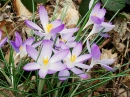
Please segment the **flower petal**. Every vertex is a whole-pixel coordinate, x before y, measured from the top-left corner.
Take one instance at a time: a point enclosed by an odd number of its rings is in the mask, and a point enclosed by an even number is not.
[[[32,71],[37,70],[41,68],[41,65],[35,62],[31,62],[33,63],[29,63],[24,66],[23,69],[27,71]]]
[[[66,69],[66,65],[64,65],[64,64],[60,62],[55,62],[57,63],[53,63],[49,65],[48,69],[54,71],[60,71]]]
[[[48,34],[38,31],[34,33],[37,34],[35,35],[42,37],[47,35]]]
[[[99,3],[97,3],[92,10],[91,14],[90,15],[90,16],[95,15],[97,15],[100,10],[100,8],[101,4]]]
[[[38,51],[36,49],[29,45],[26,45],[26,50],[29,55],[29,57],[30,55],[32,59],[33,58],[35,60],[37,60],[38,55]]]
[[[35,48],[39,46],[43,41],[39,41],[35,43],[31,46],[33,46]]]
[[[95,16],[91,16],[91,20],[95,23],[97,24],[101,24],[103,22],[102,19],[98,18],[100,17]]]
[[[63,70],[59,72],[58,76],[59,78],[58,79],[63,81],[68,79],[69,75],[70,77],[70,72],[66,69],[67,70]]]
[[[61,19],[58,19],[50,23],[51,24],[53,25],[53,28],[60,26],[62,23]]]
[[[80,63],[76,63],[78,64],[75,64],[75,66],[85,69],[91,69],[92,67],[88,65]]]
[[[22,39],[19,33],[17,31],[15,34],[15,44],[18,48],[19,47],[22,45]]]
[[[64,29],[64,24],[63,24],[55,28],[53,28],[50,32],[51,36],[52,36],[57,33],[58,33]]]
[[[29,20],[25,20],[26,25],[31,28],[35,30],[42,31],[43,31],[38,25]]]
[[[38,73],[39,73],[40,78],[45,78],[45,77],[47,74],[48,70],[46,69],[40,69]]]
[[[64,49],[55,54],[51,57],[50,62],[53,63],[57,62],[63,59],[68,55],[69,51],[69,49]]]
[[[5,38],[1,40],[0,44],[0,48],[6,43],[8,38],[6,36]]]
[[[99,59],[101,55],[101,53],[99,47],[94,43],[91,48],[92,59],[93,57],[95,60],[99,60]]]
[[[14,49],[18,54],[19,51],[19,47],[16,46],[14,41],[10,41],[11,44]]]
[[[40,56],[40,58],[46,58],[50,59],[50,58],[52,54],[52,42],[49,40],[44,40],[42,44],[43,45],[42,48]]]
[[[57,72],[57,71],[48,70],[48,73],[46,74],[53,74]]]
[[[76,58],[78,59],[74,60],[78,63],[78,62],[82,62],[87,60],[91,58],[93,56],[90,54],[86,54],[82,55]]]
[[[77,68],[72,68],[71,71],[82,78],[86,78],[85,79],[89,77],[81,70]]]
[[[101,65],[102,67],[109,71],[114,71],[114,69],[109,66],[102,64]]]
[[[102,21],[101,26],[106,28],[102,31],[105,32],[107,32],[111,30],[116,26],[106,22],[103,22]]]
[[[40,6],[39,9],[39,14],[42,25],[45,31],[46,32],[47,32],[47,28],[46,27],[48,23],[49,19],[48,21],[48,15],[46,10],[44,6]]]
[[[68,29],[64,29],[59,33],[64,34],[68,34],[73,33],[78,31],[78,28],[72,28]]]
[[[98,13],[97,17],[100,17],[98,18],[105,20],[103,19],[106,13],[106,9],[100,9],[100,11]]]
[[[35,38],[32,37],[28,38],[28,39],[24,41],[23,46],[30,45],[33,43],[34,39]]]
[[[69,48],[64,42],[60,41],[59,45],[60,45],[62,49],[69,49]]]
[[[77,58],[79,56],[82,50],[82,44],[77,42],[76,46],[74,47],[72,51],[72,55],[75,55]]]
[[[107,65],[111,64],[116,60],[112,59],[101,59],[103,60],[99,60],[98,59],[97,64],[107,64]]]

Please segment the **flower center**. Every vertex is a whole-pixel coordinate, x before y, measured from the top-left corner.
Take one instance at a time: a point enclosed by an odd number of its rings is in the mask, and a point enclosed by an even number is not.
[[[60,42],[61,41],[65,43],[68,41],[64,40],[66,39],[60,38]]]
[[[53,25],[52,24],[48,24],[46,25],[47,29],[48,34],[49,33],[53,27]]]
[[[21,52],[23,49],[23,47],[21,45],[19,49]]]
[[[70,59],[71,62],[74,62],[76,59],[76,55],[72,55]]]
[[[95,17],[98,15],[94,14]]]
[[[47,65],[49,61],[47,57],[46,59],[43,58],[42,60],[44,65]]]

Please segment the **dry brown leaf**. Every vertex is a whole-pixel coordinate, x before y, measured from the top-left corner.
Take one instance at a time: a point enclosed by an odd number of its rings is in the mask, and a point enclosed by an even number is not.
[[[130,97],[129,92],[127,96],[127,92],[124,88],[120,88],[118,94],[119,96],[117,97]]]
[[[32,13],[28,10],[27,9],[22,3],[21,0],[13,0],[14,11],[15,10],[17,14],[17,15],[24,19],[30,18],[32,15]]]
[[[124,84],[129,88],[130,88],[130,76],[126,76],[123,81]]]
[[[112,53],[112,49],[108,50],[106,49],[102,49],[102,52],[101,59],[108,59],[115,58],[113,59],[117,58],[117,53]]]
[[[66,2],[68,3],[66,4],[70,6],[69,7],[68,6],[66,6],[64,6],[64,8],[63,8],[62,8],[57,12],[60,12],[56,14],[58,14],[58,19],[61,17],[63,10],[65,8],[66,8],[67,10],[67,8],[68,7],[68,9],[67,11],[65,17],[63,21],[66,25],[69,29],[70,28],[75,27],[78,22],[79,18],[79,13],[76,9],[74,5],[72,0],[67,0]],[[66,3],[63,2],[61,3],[64,3],[63,5]]]

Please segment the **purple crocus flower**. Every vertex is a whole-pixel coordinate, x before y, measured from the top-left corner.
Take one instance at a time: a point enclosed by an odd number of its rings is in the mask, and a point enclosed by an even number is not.
[[[92,58],[91,62],[90,67],[92,67],[97,64],[99,64],[104,68],[109,71],[112,71],[115,70],[108,65],[112,64],[114,61],[114,59],[102,59],[100,60],[101,53],[99,47],[94,43],[91,47],[90,49],[90,45],[88,39],[87,42],[87,48],[89,52],[92,56]]]
[[[41,23],[43,27],[43,29],[39,27],[39,26],[32,22],[33,21],[26,20],[25,22],[27,25],[28,26],[33,29],[37,31],[34,33],[41,37],[44,36],[46,37],[43,39],[50,39],[51,37],[52,36],[56,34],[57,33],[58,33],[64,29],[64,23],[63,25],[60,19],[58,19],[50,23],[49,22],[48,15],[46,9],[45,10],[44,6],[40,6],[39,9],[39,14],[41,22]],[[43,30],[44,28],[44,31],[43,32]],[[45,32],[46,33],[42,33],[44,32]]]
[[[61,61],[62,59],[68,55],[69,51],[70,50],[66,49],[60,51],[56,53],[52,56],[52,41],[48,40],[44,40],[42,44],[43,45],[42,48],[41,52],[39,56],[38,58],[38,56],[39,52],[34,48],[33,47],[28,45],[26,46],[27,50],[27,52],[31,57],[32,58],[36,61],[38,62],[34,62],[26,64],[23,68],[24,70],[29,71],[39,70],[39,74],[40,78],[46,78],[44,77],[48,74],[46,73],[51,74],[51,72],[54,72],[64,70],[66,68],[66,64],[65,66]]]
[[[103,22],[100,24],[94,24],[93,28],[87,37],[88,38],[92,35],[99,32],[104,28],[103,32],[107,32],[111,30],[116,26],[111,24],[112,23],[107,22]]]
[[[69,53],[64,59],[64,63],[67,67],[67,69],[60,71],[58,75],[60,80],[66,80],[69,75],[70,75],[69,70],[70,70],[74,73],[81,77],[82,78],[87,78],[88,76],[80,69],[78,68],[88,69],[92,68],[91,67],[85,64],[83,64],[83,62],[91,58],[91,54],[87,54],[81,55],[80,54],[82,51],[82,44],[81,43],[77,43],[75,47],[73,48],[72,53],[70,51]],[[62,76],[66,76],[67,77],[62,77]]]
[[[15,41],[10,41],[12,46],[17,53],[20,54],[20,58],[25,57],[23,56],[27,55],[26,49],[26,45],[31,45],[33,43],[34,39],[33,37],[29,38],[23,42],[21,37],[19,33],[17,31],[15,34]]]
[[[1,40],[2,36],[2,31],[0,29],[0,48],[6,43],[8,38],[6,36],[5,38]]]
[[[88,21],[84,27],[83,29],[84,29],[88,26],[92,24],[100,24],[104,21],[104,17],[106,13],[106,10],[102,8],[101,7],[100,9],[101,5],[100,3],[97,3],[92,10],[91,15],[90,13],[90,17]]]

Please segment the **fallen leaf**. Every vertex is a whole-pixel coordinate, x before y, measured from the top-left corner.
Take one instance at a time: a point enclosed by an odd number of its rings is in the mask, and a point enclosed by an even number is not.
[[[28,10],[27,9],[22,3],[21,0],[13,0],[13,2],[14,10],[15,10],[17,15],[24,19],[27,19],[31,17],[32,15],[32,13]]]

